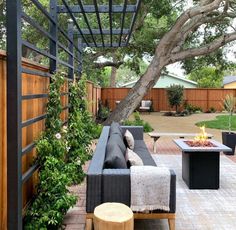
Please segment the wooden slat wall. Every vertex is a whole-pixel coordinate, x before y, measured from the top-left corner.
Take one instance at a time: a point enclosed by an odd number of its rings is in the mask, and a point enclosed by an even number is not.
[[[204,111],[208,111],[212,107],[218,111],[222,111],[222,100],[226,95],[231,93],[236,96],[236,89],[207,89],[197,88],[195,89],[184,89],[184,100],[188,103],[193,105],[198,106]],[[154,111],[167,111],[172,110],[168,104],[168,101],[166,89],[162,88],[157,88],[150,90],[144,98],[145,100],[151,99],[153,102],[153,107]],[[123,99],[128,93],[130,89],[128,88],[103,88],[101,92],[102,101],[104,105],[108,103],[110,109],[114,111],[115,105],[116,107],[115,101],[119,101]]]
[[[6,55],[4,51],[0,51],[0,84],[1,88],[0,97],[0,151],[1,149],[0,156],[0,229],[3,230],[7,229],[7,170],[6,147],[6,75]],[[34,75],[26,74],[22,73],[22,95],[37,94],[44,94],[48,92],[49,78],[46,78]],[[22,100],[22,121],[25,121],[29,119],[34,118],[45,113],[46,109],[47,98],[37,98],[39,99]],[[22,148],[26,147],[29,144],[38,138],[40,134],[44,129],[45,120],[41,120],[33,124],[22,129]],[[33,176],[23,185],[23,190],[22,197],[24,210],[32,196],[36,192],[35,188],[38,180],[36,171]],[[35,149],[29,153],[25,154],[22,158],[22,173],[24,173],[32,166],[35,155]],[[47,72],[49,70],[47,68],[36,64],[28,60],[23,59],[23,67]],[[63,107],[68,104],[68,95],[66,95],[61,97]],[[63,121],[67,120],[68,114],[68,110],[64,110],[61,115]],[[68,92],[68,82],[67,81],[61,90],[63,92]]]
[[[90,112],[94,115],[92,116],[96,116],[98,109],[98,103],[101,98],[101,88],[95,85],[93,82],[87,81],[86,84],[87,93],[88,107],[89,112]]]
[[[0,229],[3,230],[7,229],[7,170],[6,147],[6,75],[6,54],[4,51],[0,51],[0,84],[1,88],[0,97],[0,152],[0,223]],[[22,95],[37,94],[43,94],[48,93],[49,79],[43,77],[22,73]],[[47,98],[37,98],[39,99],[22,100],[22,121],[37,117],[45,113],[46,109]],[[40,134],[44,129],[45,120],[41,120],[33,124],[22,129],[22,149],[38,138]],[[89,102],[89,108],[90,112],[96,115],[98,108],[98,100],[101,99],[101,88],[97,87],[91,82],[87,82],[87,98]],[[24,210],[32,196],[36,191],[36,186],[38,179],[37,172],[35,172],[33,176],[23,185],[23,193],[22,197]],[[22,158],[22,173],[25,173],[32,165],[36,155],[35,149],[26,154]],[[23,67],[26,68],[48,72],[48,68],[39,65],[23,58]],[[61,97],[62,106],[64,107],[68,105],[68,94]],[[68,108],[61,113],[61,119],[65,122],[68,118]],[[63,86],[60,92],[68,92],[68,82]]]
[[[1,88],[0,95],[0,144],[0,229],[3,230],[7,229],[7,225],[6,221],[7,217],[7,202],[6,204],[7,196],[7,180],[6,174],[7,174],[6,147],[6,66],[5,55],[4,55],[0,53],[0,84]]]

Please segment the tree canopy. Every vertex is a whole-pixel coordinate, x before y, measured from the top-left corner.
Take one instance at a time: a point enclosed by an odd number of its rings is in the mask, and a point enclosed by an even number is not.
[[[214,67],[208,66],[197,69],[196,69],[189,74],[189,79],[197,82],[198,83],[198,87],[203,88],[218,88],[222,86],[223,76],[223,75],[222,71],[219,70]]]

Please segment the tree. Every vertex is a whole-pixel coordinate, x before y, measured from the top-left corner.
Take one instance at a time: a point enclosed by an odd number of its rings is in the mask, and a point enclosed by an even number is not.
[[[215,67],[211,67],[209,66],[207,67],[203,67],[199,69],[192,71],[189,76],[189,79],[197,82],[198,83],[198,87],[203,88],[218,88],[222,86],[223,75],[222,71],[217,70]]]
[[[182,12],[173,24],[170,30],[164,34],[162,38],[157,43],[154,56],[146,72],[141,76],[139,80],[129,92],[125,99],[119,103],[119,104],[106,121],[105,124],[109,124],[113,121],[119,121],[127,119],[137,106],[145,95],[154,85],[159,78],[163,69],[169,64],[185,60],[185,59],[208,54],[217,50],[226,44],[236,40],[236,33],[230,24],[235,17],[236,5],[235,0],[200,0],[192,7]],[[229,25],[228,29],[221,31],[221,33],[216,35],[212,34],[211,39],[199,41],[197,46],[185,47],[189,37],[206,25],[211,26],[214,30],[221,22]]]
[[[183,86],[179,85],[172,85],[168,88],[167,89],[167,94],[169,103],[171,107],[175,107],[176,113],[177,113],[178,106],[180,106],[183,100],[183,88],[184,90]]]

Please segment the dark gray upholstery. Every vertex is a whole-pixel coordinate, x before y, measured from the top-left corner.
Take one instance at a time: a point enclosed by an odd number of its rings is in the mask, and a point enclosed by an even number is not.
[[[92,160],[87,174],[87,188],[86,205],[86,209],[87,213],[93,213],[95,207],[100,204],[106,202],[120,202],[130,206],[130,169],[104,169],[103,163],[104,161],[106,149],[106,145],[109,134],[109,127],[104,127],[101,136],[99,140]],[[126,127],[122,127],[124,130],[128,129],[133,135],[135,140],[135,147],[134,151],[141,157],[145,165],[156,165],[147,148],[143,140],[143,127],[134,127],[128,126]],[[173,170],[170,170],[171,175],[170,192],[170,213],[175,213],[176,207],[176,176]],[[158,210],[153,211],[156,212],[162,212],[164,211]],[[98,169],[94,170],[96,166]]]
[[[135,140],[134,150],[135,154],[136,152],[142,160],[144,165],[149,165],[156,166],[156,165],[148,150],[144,141],[142,140]]]
[[[107,145],[106,151],[106,155],[105,159],[104,168],[108,168],[117,169],[121,168],[122,169],[126,169],[127,167],[127,165],[124,154],[120,148],[118,144],[112,142]],[[115,135],[117,135],[116,133]]]

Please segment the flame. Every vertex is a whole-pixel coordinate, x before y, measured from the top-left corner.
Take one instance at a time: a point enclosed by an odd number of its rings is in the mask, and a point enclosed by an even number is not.
[[[205,142],[207,139],[207,134],[205,130],[205,126],[201,126],[203,127],[200,127],[200,133],[197,135],[196,136],[194,139],[196,141]]]

